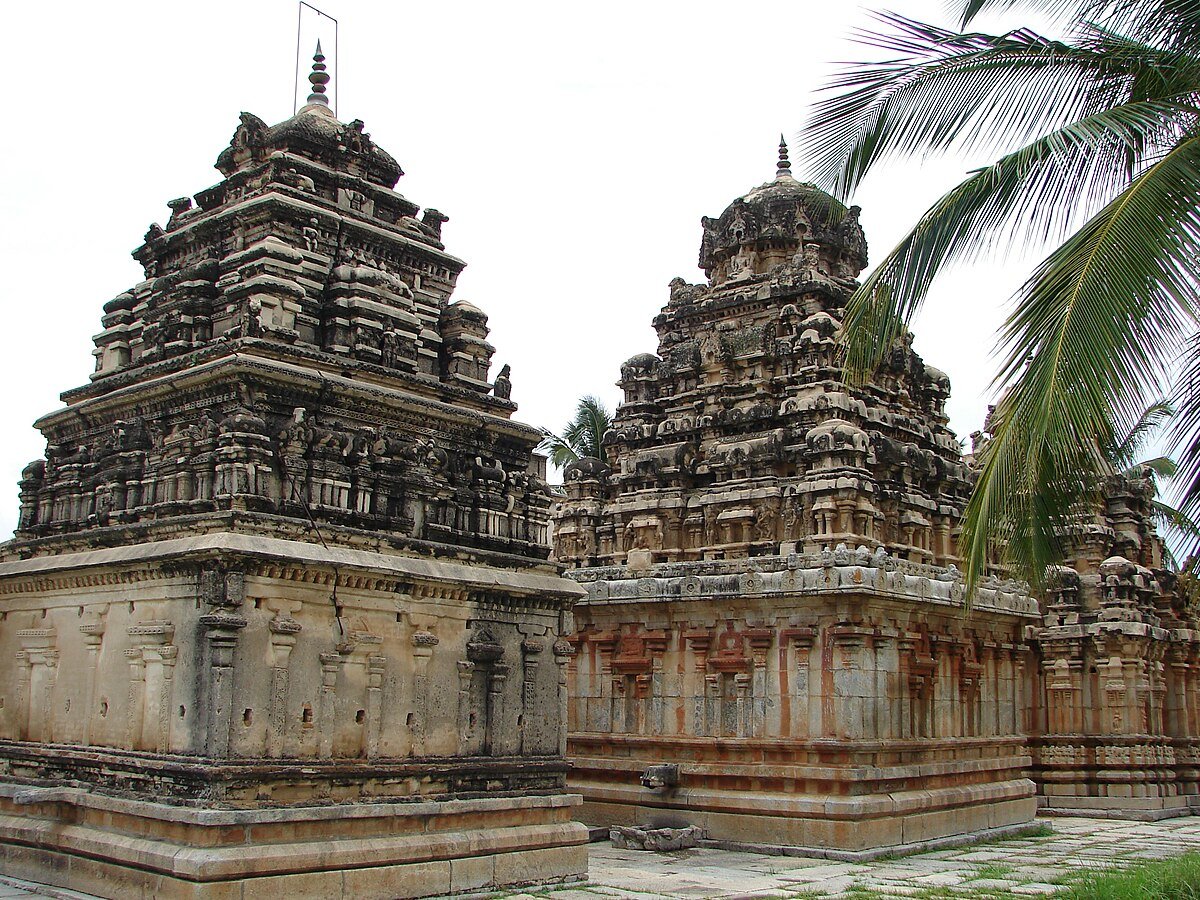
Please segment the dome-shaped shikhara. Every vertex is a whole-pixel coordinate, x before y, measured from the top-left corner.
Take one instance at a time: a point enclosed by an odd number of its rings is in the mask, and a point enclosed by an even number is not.
[[[867,256],[857,207],[847,207],[815,186],[793,179],[783,145],[775,178],[734,200],[717,219],[704,219],[706,284],[672,280],[668,302],[653,322],[660,341],[656,353],[635,354],[621,366],[622,402],[604,444],[608,476],[568,484],[572,513],[561,513],[557,533],[559,560],[584,567],[624,565],[632,549],[650,550],[655,563],[681,563],[775,554],[786,544],[814,554],[826,546],[883,546],[913,561],[943,566],[957,559],[951,537],[969,492],[968,473],[945,413],[950,379],[921,359],[906,332],[867,384],[846,384],[840,359],[843,315]]]
[[[394,188],[403,171],[395,159],[372,141],[361,119],[342,124],[326,106],[310,104],[288,119],[274,126],[267,126],[263,120],[249,113],[241,113],[241,123],[235,132],[228,147],[217,157],[216,168],[227,177],[246,167],[262,161],[275,152],[284,152],[312,160],[335,170],[346,171],[389,189]]]
[[[782,167],[775,179],[756,187],[734,201],[716,218],[702,217],[703,234],[699,264],[715,284],[737,275],[746,266],[753,266],[752,256],[788,259],[808,253],[825,257],[831,270],[843,277],[854,278],[867,265],[867,244],[858,220],[860,207],[847,207],[835,198],[811,184],[797,181]]]

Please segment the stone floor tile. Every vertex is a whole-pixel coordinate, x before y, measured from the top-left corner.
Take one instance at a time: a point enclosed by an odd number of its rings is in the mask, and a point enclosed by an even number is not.
[[[920,876],[914,879],[913,883],[922,885],[926,887],[937,887],[954,886],[964,883],[967,879],[967,874],[960,872],[944,872],[942,873],[934,873]]]
[[[1017,886],[1017,882],[1005,879],[972,879],[965,885],[973,889],[1002,890],[1008,891]]]
[[[1037,882],[1030,882],[1015,886],[1010,890],[1014,894],[1028,896],[1051,895],[1059,892],[1061,888],[1052,884]]]

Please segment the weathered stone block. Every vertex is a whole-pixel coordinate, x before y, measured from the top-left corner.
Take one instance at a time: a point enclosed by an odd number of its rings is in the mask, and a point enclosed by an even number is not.
[[[660,852],[675,851],[692,848],[707,837],[702,829],[692,826],[680,828],[654,827],[644,826],[615,826],[610,829],[609,838],[615,848],[623,849],[642,850]]]

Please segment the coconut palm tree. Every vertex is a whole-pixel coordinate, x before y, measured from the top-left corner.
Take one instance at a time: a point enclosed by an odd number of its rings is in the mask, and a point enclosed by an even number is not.
[[[598,398],[588,395],[580,399],[573,419],[559,436],[546,429],[541,429],[544,437],[538,449],[547,453],[552,464],[560,469],[574,460],[587,457],[603,458],[602,444],[603,436],[612,425],[612,415]]]
[[[1057,539],[1069,510],[1096,492],[1112,466],[1103,449],[1138,423],[1140,414],[1177,374],[1181,350],[1190,350],[1192,365],[1178,399],[1177,434],[1187,435],[1179,457],[1185,507],[1200,502],[1200,354],[1197,286],[1200,282],[1200,0],[958,0],[960,30],[944,29],[887,13],[863,39],[887,58],[844,70],[817,104],[804,138],[816,182],[844,198],[880,161],[950,151],[999,153],[995,161],[974,171],[928,210],[855,292],[847,310],[845,363],[851,378],[867,378],[920,306],[935,276],[950,262],[967,261],[1031,238],[1059,243],[1017,291],[1012,312],[997,336],[1002,360],[995,385],[1001,391],[979,479],[966,512],[959,548],[971,583],[998,557],[1034,583],[1063,550]],[[1021,28],[998,36],[966,30],[980,12],[1018,6],[1055,16],[1068,36],[1060,41]]]

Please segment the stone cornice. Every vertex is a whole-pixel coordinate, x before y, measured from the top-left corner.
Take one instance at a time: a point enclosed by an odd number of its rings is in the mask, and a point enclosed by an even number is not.
[[[274,185],[263,193],[243,200],[235,201],[216,210],[199,215],[194,219],[164,234],[164,238],[172,241],[199,228],[210,227],[233,215],[243,215],[261,206],[288,208],[305,217],[317,214],[333,219],[347,226],[358,228],[389,243],[401,245],[415,253],[434,257],[457,272],[462,270],[467,265],[464,261],[430,244],[413,239],[399,229],[388,229],[365,218],[347,214],[345,210],[328,205],[313,203],[311,198],[301,199],[279,190]]]
[[[567,576],[589,587],[584,604],[691,601],[719,599],[725,597],[849,594],[901,599],[928,605],[963,608],[964,602],[963,582],[957,570],[913,563],[884,554],[866,554],[841,549],[825,553],[717,561],[657,564],[641,572],[622,567],[568,570]],[[1018,583],[985,579],[977,589],[972,605],[977,610],[1036,619],[1040,617],[1036,600]]]
[[[470,422],[524,440],[541,439],[536,429],[504,417],[415,394],[407,390],[369,383],[260,354],[247,347],[247,352],[237,352],[201,363],[182,372],[172,372],[142,381],[137,381],[100,396],[80,400],[67,407],[41,417],[34,426],[41,430],[57,427],[75,417],[101,416],[108,412],[126,410],[131,403],[145,404],[158,396],[168,397],[215,379],[237,375],[251,375],[284,383],[335,387],[346,395],[359,398],[373,405],[384,404],[387,408],[441,419],[451,423]]]
[[[452,584],[455,599],[463,600],[493,597],[500,594],[542,598],[556,606],[568,604],[586,592],[567,579],[536,572],[501,569],[483,565],[391,555],[376,552],[227,532],[5,562],[0,562],[0,594],[67,588],[89,584],[122,583],[168,577],[161,567],[165,564],[227,558],[232,555],[249,561],[265,576],[323,584],[331,584],[336,570],[339,585],[367,588],[378,587],[381,580],[393,587],[397,581],[414,586],[415,593],[438,599],[450,598],[439,585]],[[112,571],[79,571],[105,569]]]

